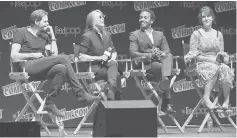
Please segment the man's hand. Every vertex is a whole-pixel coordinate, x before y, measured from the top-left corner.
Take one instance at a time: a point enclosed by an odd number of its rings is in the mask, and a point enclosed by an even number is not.
[[[164,52],[160,55],[163,57],[167,54]]]
[[[52,38],[50,39],[55,39],[54,31],[53,30],[52,26],[48,25],[50,26],[45,27],[45,30],[49,30],[49,32]]]
[[[39,53],[30,53],[32,59],[36,59],[44,57],[44,55],[43,54],[38,52]]]

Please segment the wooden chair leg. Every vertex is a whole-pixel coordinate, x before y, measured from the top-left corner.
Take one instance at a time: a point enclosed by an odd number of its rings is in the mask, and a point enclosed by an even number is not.
[[[148,96],[143,88],[140,83],[141,83],[138,78],[138,76],[134,76],[134,78],[138,87],[141,91],[146,99],[152,99],[150,98],[154,95],[157,99],[160,104],[162,101],[162,100],[159,96],[154,88],[151,84],[146,77],[145,73],[142,73],[142,76],[141,76],[143,80],[144,80],[147,85],[149,90],[151,91],[151,95]],[[178,128],[182,134],[183,133],[184,133],[183,129],[182,128],[178,122],[173,115],[169,114],[168,115],[172,120]],[[161,125],[165,132],[168,133],[168,130],[161,118],[159,114],[158,115],[158,121]],[[166,113],[165,115],[167,115]]]
[[[27,102],[23,109],[22,110],[20,114],[15,121],[20,121],[22,117],[26,112],[29,108],[29,106],[32,110],[35,116],[33,119],[33,121],[36,120],[40,122],[41,126],[45,129],[49,136],[50,134],[51,136],[51,133],[48,128],[46,124],[45,124],[40,116],[37,111],[35,105],[34,107],[33,101],[35,98],[40,102],[39,98],[40,99],[43,99],[38,95],[40,94],[33,92],[37,90],[36,89],[35,90],[31,84],[30,86],[28,80],[25,80],[26,84],[30,89],[33,93],[30,98],[27,93],[25,88],[24,88],[20,82],[21,81],[17,81],[18,85],[20,86],[22,90],[22,94],[23,94]]]
[[[183,130],[185,130],[185,127],[189,124],[192,119],[194,115],[194,113],[196,113],[198,108],[199,108],[203,101],[203,99],[200,99],[198,103],[193,110],[187,119],[184,123],[182,127]]]
[[[89,116],[92,112],[93,111],[96,109],[100,101],[94,101],[90,107],[87,113],[86,114],[80,122],[75,130],[73,134],[76,135],[81,128],[84,123],[85,125],[85,122],[88,118]],[[96,88],[99,92],[99,95],[97,96],[101,96],[103,100],[107,100],[107,97],[100,86],[92,79],[89,80],[94,84]],[[83,80],[84,85],[87,87],[88,91],[90,91],[88,87],[88,84],[84,82],[87,80]]]

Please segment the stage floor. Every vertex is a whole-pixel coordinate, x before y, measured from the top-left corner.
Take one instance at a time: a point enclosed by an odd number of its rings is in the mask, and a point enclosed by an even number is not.
[[[167,137],[171,138],[182,137],[236,137],[236,130],[232,127],[226,126],[224,127],[225,131],[220,131],[220,129],[216,127],[213,128],[213,131],[208,133],[207,129],[205,127],[202,133],[198,133],[197,131],[198,129],[197,127],[187,128],[186,127],[185,133],[181,134],[177,128],[168,128],[169,132],[167,133],[166,134],[162,128],[158,128],[158,137],[160,138]],[[73,132],[76,129],[74,128],[66,128],[66,131],[68,135],[65,137],[92,137],[91,134],[92,129],[90,128],[83,128],[77,133],[79,134],[74,135]],[[52,137],[59,137],[58,129],[50,129],[50,130],[52,133]],[[41,132],[41,137],[49,137],[47,133],[43,130]]]

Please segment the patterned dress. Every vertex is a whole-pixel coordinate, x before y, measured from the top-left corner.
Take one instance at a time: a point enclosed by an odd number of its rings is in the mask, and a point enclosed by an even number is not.
[[[234,74],[233,70],[231,70],[229,66],[223,63],[219,64],[210,61],[206,61],[197,57],[201,56],[200,55],[205,57],[216,58],[218,54],[220,54],[227,58],[229,57],[227,53],[224,52],[224,43],[222,34],[219,32],[217,32],[217,36],[215,37],[204,37],[201,32],[200,30],[195,30],[197,31],[194,31],[190,39],[190,50],[185,57],[185,63],[187,63],[193,59],[195,58],[196,69],[200,79],[203,80],[204,84],[205,84],[210,80],[216,75],[218,75],[218,79],[216,84],[221,84],[224,82],[228,82],[232,88],[232,83],[234,78]]]

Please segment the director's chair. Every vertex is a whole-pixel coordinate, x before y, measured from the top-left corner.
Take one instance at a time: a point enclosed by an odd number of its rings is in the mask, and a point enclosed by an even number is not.
[[[46,92],[40,89],[42,89],[44,85],[48,80],[44,79],[34,78],[28,75],[28,74],[25,70],[25,62],[26,64],[27,60],[21,60],[13,61],[10,57],[10,70],[11,70],[9,74],[10,79],[16,81],[16,84],[19,85],[22,91],[22,93],[27,102],[16,119],[15,120],[16,122],[21,120],[23,115],[29,110],[29,107],[31,109],[34,115],[34,119],[33,117],[32,121],[39,121],[41,125],[46,131],[49,134],[47,135],[51,135],[51,133],[48,128],[46,123],[42,120],[43,115],[49,115],[53,122],[55,122],[58,127],[61,128],[64,127],[63,123],[59,120],[51,113],[47,112],[48,111],[43,111],[44,105],[45,105],[45,101],[46,99],[43,100],[39,94],[44,92]],[[32,85],[32,81],[40,81],[40,83],[38,87],[36,88]],[[40,106],[37,111],[37,109],[34,101],[35,99],[35,97],[40,104]],[[21,71],[18,66],[20,64],[24,65],[23,66],[23,68]],[[11,52],[12,45],[11,41],[9,44],[10,46],[10,50]],[[63,128],[64,134],[64,135],[68,135],[67,134],[64,130],[64,128]],[[32,93],[30,97],[28,94],[28,93]],[[24,82],[25,86],[24,88],[23,84]]]
[[[194,87],[201,99],[199,101],[189,116],[182,126],[183,130],[185,130],[185,126],[186,128],[192,119],[194,115],[197,111],[198,108],[199,110],[200,105],[202,105],[204,101],[203,100],[203,90],[197,86],[199,85],[196,84],[195,77],[196,79],[198,75],[196,70],[196,66],[189,66],[192,64],[185,64],[185,68],[186,68],[184,71],[186,76],[188,76],[192,82],[192,83],[194,86]],[[207,114],[205,115],[204,119],[201,124],[198,130],[199,133],[202,132],[203,129],[209,117],[211,116],[220,128],[222,132],[224,129],[220,122],[216,116],[214,112],[216,111],[212,110],[208,110]],[[214,96],[213,92],[215,91],[215,87],[214,87],[212,92],[211,93],[211,97],[213,101],[213,104],[216,105],[220,106],[220,104],[218,101],[221,94],[221,89],[218,93],[217,96]],[[189,52],[190,48],[189,44],[185,44],[183,40],[182,42],[183,48],[183,52],[184,56]],[[227,117],[228,120],[236,130],[236,125],[228,114],[227,112],[222,110],[222,111],[219,111],[220,114],[222,112],[222,114],[224,113]],[[230,66],[232,70],[233,68],[234,56],[230,56]],[[192,62],[194,61],[189,61]]]
[[[131,60],[131,64],[130,76],[134,78],[136,82],[138,88],[139,88],[146,99],[151,99],[152,95],[153,97],[153,94],[158,101],[157,111],[158,113],[157,119],[158,117],[158,122],[159,122],[166,133],[168,133],[168,130],[161,118],[161,116],[168,115],[172,120],[178,128],[181,133],[183,133],[184,132],[180,125],[173,115],[174,114],[166,113],[161,113],[160,107],[161,108],[162,99],[159,95],[158,93],[162,93],[162,91],[158,88],[159,89],[154,88],[154,87],[151,83],[147,78],[147,73],[145,69],[144,68],[144,62],[146,59],[146,57],[139,57]],[[171,88],[177,76],[180,72],[180,70],[178,67],[178,61],[179,56],[173,56],[173,59],[175,59],[175,62],[176,68],[172,69],[172,76],[173,76],[170,83],[170,86]],[[150,94],[146,94],[148,93],[144,90],[144,88],[141,84],[141,80],[143,80],[149,90]],[[141,63],[141,69],[134,69],[133,65],[133,61],[135,64],[140,63]]]
[[[108,91],[109,87],[109,84],[104,80],[100,80],[96,81],[95,79],[96,77],[94,73],[93,71],[92,73],[92,64],[93,60],[83,60],[79,59],[78,61],[75,61],[75,65],[76,71],[75,73],[77,78],[83,82],[83,84],[88,92],[93,95],[95,94],[99,96],[101,96],[102,99],[100,100],[107,100],[106,91]],[[76,135],[83,125],[89,125],[92,123],[85,123],[91,113],[95,110],[98,105],[100,101],[94,101],[86,114],[82,119],[75,130],[73,134]],[[121,63],[125,62],[125,72],[122,73],[121,80],[122,87],[126,86],[126,80],[129,76],[128,67],[128,62],[130,62],[130,59],[126,59],[122,60],[116,60],[116,61]],[[88,71],[86,72],[79,72],[79,63],[87,63],[89,64]],[[74,51],[79,46],[74,43],[73,44]],[[89,80],[89,84],[88,82]]]

